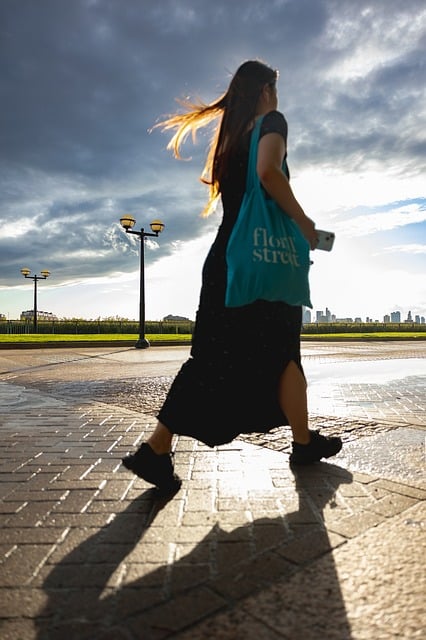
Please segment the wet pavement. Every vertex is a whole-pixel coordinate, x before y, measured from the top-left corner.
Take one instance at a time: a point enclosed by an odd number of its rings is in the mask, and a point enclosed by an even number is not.
[[[4,640],[100,639],[265,640],[413,639],[426,637],[424,618],[425,477],[424,471],[426,342],[303,343],[303,363],[308,380],[312,427],[344,438],[343,451],[331,461],[293,472],[288,465],[291,437],[288,426],[242,437],[228,445],[212,449],[184,437],[175,439],[176,470],[183,479],[183,487],[170,501],[162,500],[142,480],[132,477],[120,464],[121,457],[140,443],[154,428],[154,417],[175,374],[189,352],[185,347],[51,349],[0,351],[1,504],[0,638]]]

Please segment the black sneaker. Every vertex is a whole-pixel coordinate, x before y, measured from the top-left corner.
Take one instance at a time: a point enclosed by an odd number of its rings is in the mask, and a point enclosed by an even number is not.
[[[342,449],[342,440],[338,437],[326,437],[319,434],[319,431],[310,431],[311,439],[309,443],[304,445],[294,442],[292,444],[292,452],[290,456],[290,463],[302,465],[311,464],[320,461],[321,458],[328,458],[337,454]]]
[[[143,443],[137,451],[133,454],[128,455],[121,460],[125,467],[139,477],[156,486],[162,494],[167,494],[176,492],[180,489],[182,482],[180,478],[174,473],[173,453],[161,454],[156,454],[152,449],[149,444]]]

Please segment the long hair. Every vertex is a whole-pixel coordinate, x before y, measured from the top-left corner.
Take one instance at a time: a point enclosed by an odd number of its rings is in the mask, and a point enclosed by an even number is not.
[[[248,130],[256,115],[256,109],[261,92],[265,84],[275,84],[277,77],[277,71],[272,69],[260,61],[247,61],[240,66],[233,77],[226,92],[214,102],[207,104],[201,101],[194,103],[188,100],[178,101],[187,112],[173,115],[155,125],[163,130],[177,130],[166,147],[174,152],[175,158],[181,158],[180,149],[190,133],[194,142],[198,129],[206,126],[216,119],[221,118],[215,128],[212,140],[210,144],[201,179],[205,184],[209,185],[209,197],[201,216],[207,216],[214,211],[220,192],[221,181],[227,172],[230,160],[235,153],[242,135]]]

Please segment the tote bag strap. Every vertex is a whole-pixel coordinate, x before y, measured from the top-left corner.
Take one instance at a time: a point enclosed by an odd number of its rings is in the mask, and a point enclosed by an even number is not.
[[[255,188],[259,181],[258,179],[256,167],[257,163],[257,152],[260,130],[264,115],[258,118],[252,131],[251,138],[249,153],[248,165],[246,181],[246,193],[250,192]]]
[[[260,183],[257,172],[257,165],[258,145],[261,127],[264,116],[262,115],[257,119],[251,135],[246,182],[246,193],[250,193],[255,188],[260,188]],[[289,174],[287,166],[286,158],[283,158],[282,168],[289,179]]]

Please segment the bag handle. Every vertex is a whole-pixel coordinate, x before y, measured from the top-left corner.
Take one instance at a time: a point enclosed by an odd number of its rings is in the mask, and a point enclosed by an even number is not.
[[[248,165],[246,181],[246,192],[248,193],[254,189],[258,185],[259,181],[256,168],[257,162],[257,151],[261,126],[264,116],[262,115],[257,119],[251,135],[251,139],[249,153]]]
[[[250,144],[248,164],[246,180],[246,194],[256,188],[261,188],[261,184],[257,172],[257,164],[258,146],[261,126],[263,121],[264,114],[257,119],[252,131]],[[289,179],[289,176],[286,159],[286,158],[283,159],[282,168]]]

